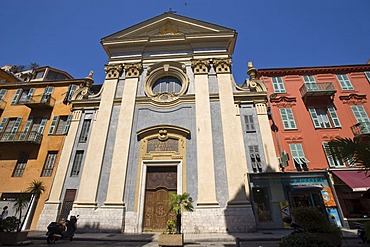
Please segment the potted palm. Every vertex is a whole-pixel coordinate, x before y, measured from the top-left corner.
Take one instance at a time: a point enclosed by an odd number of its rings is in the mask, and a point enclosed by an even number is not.
[[[0,244],[3,245],[18,245],[18,243],[26,240],[28,232],[23,231],[23,233],[21,230],[22,226],[21,221],[22,223],[22,212],[24,208],[26,208],[29,203],[30,197],[25,194],[23,194],[17,198],[13,206],[13,207],[16,211],[16,214],[19,214],[18,219],[16,216],[12,216],[8,217],[1,222],[1,227],[4,232],[0,232]]]
[[[182,212],[187,211],[191,212],[194,210],[193,203],[192,199],[188,193],[184,192],[183,194],[177,194],[171,193],[170,198],[168,202],[171,210],[176,216],[176,220],[167,220],[167,229],[164,233],[159,236],[159,246],[183,246],[183,235],[181,231],[181,220]]]
[[[35,209],[40,196],[45,190],[44,182],[33,180],[30,184],[26,191],[19,196],[15,201],[13,207],[15,210],[18,217],[14,216],[8,217],[1,222],[1,228],[5,231],[0,233],[0,244],[5,245],[17,245],[21,242],[26,240],[28,232],[26,231],[21,231],[28,218],[28,223],[32,220]],[[27,208],[26,212],[27,213],[23,214],[25,208]]]

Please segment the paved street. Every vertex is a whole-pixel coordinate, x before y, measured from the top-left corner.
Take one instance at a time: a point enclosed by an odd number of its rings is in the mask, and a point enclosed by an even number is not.
[[[65,241],[60,241],[54,244],[47,244],[45,240],[33,240],[28,243],[32,246],[65,247],[69,246],[82,247],[93,247],[116,246],[139,247],[156,247],[158,246],[157,242],[133,242],[111,241],[71,241],[73,242]],[[278,247],[280,242],[276,241],[245,241],[240,243],[240,247]],[[196,243],[189,243],[185,246],[192,247],[235,247],[237,244],[230,242],[200,242]],[[366,245],[359,243],[359,239],[344,239],[342,247],[351,247],[366,246]]]

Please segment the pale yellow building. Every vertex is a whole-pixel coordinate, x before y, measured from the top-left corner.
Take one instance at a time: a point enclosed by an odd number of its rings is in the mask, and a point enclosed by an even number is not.
[[[65,137],[68,131],[71,118],[70,106],[68,102],[74,91],[85,80],[77,80],[67,73],[50,67],[42,67],[22,73],[18,73],[19,77],[7,70],[9,65],[0,70],[0,182],[0,207],[9,206],[9,216],[16,215],[13,206],[15,201],[29,186],[33,180],[42,181],[46,188],[39,201],[35,212],[31,214],[25,225],[26,228],[35,229],[40,213],[49,194]],[[30,79],[22,79],[23,76]],[[26,207],[23,212],[27,211]]]
[[[164,231],[168,217],[167,202],[169,193],[189,193],[194,200],[195,212],[183,214],[183,232],[240,232],[253,230],[256,226],[249,194],[248,173],[279,170],[271,135],[266,106],[266,87],[254,77],[256,70],[250,62],[248,69],[249,79],[244,82],[235,83],[232,73],[232,57],[237,35],[235,30],[168,12],[103,38],[101,43],[108,56],[108,65],[104,66],[107,73],[100,92],[92,93],[90,83],[76,91],[72,98],[73,119],[64,146],[50,196],[44,208],[38,228],[43,230],[49,222],[75,214],[80,216],[78,226],[81,231],[116,231],[129,232]]]

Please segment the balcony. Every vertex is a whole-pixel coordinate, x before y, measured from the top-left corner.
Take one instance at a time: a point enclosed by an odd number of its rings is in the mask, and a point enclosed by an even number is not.
[[[0,133],[0,143],[23,143],[40,144],[42,139],[42,136],[44,136],[36,131],[31,131],[29,132],[6,132]]]
[[[49,108],[53,108],[55,103],[55,99],[48,94],[44,94],[40,95],[36,95],[22,102],[19,102],[19,104],[23,104],[32,109]]]
[[[2,100],[0,100],[0,111],[4,111],[4,110],[6,106],[6,101]]]
[[[303,98],[321,96],[333,96],[336,92],[336,90],[331,82],[326,82],[324,83],[304,83],[299,90]]]
[[[361,122],[356,124],[352,126],[351,125],[351,129],[355,137],[357,137],[365,135],[370,136],[370,122]]]

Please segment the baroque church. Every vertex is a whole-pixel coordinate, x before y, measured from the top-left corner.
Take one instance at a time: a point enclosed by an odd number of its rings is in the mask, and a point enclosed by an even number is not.
[[[49,198],[46,202],[38,223],[38,229],[45,229],[49,222],[65,218],[69,215],[79,215],[79,229],[86,231],[111,231],[134,233],[164,231],[169,215],[167,202],[170,193],[189,193],[194,202],[194,212],[183,213],[182,225],[184,233],[229,232],[245,232],[257,228],[250,197],[248,175],[252,173],[271,172],[279,170],[269,123],[267,108],[267,91],[262,82],[256,79],[256,70],[250,62],[247,71],[249,79],[238,85],[233,78],[231,63],[237,36],[236,30],[167,12],[103,38],[101,43],[108,57],[105,80],[102,85],[94,85],[92,72],[75,92],[70,102],[73,115]]]

